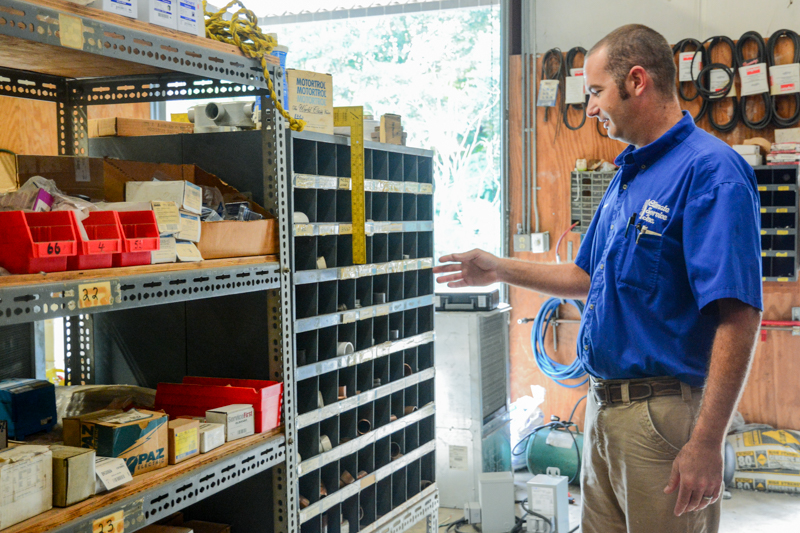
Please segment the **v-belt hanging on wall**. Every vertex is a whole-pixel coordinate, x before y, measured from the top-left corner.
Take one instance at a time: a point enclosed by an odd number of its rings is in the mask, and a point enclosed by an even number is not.
[[[586,119],[586,101],[585,96],[582,103],[578,104],[570,104],[566,103],[566,87],[565,92],[563,114],[563,121],[565,126],[569,129],[573,131],[579,130],[585,123]],[[582,70],[584,61],[586,54],[586,50],[581,47],[574,47],[568,51],[566,57],[566,68],[570,70],[566,73],[571,76],[571,69],[575,68],[579,68]],[[574,107],[577,108],[581,113],[581,118],[580,123],[576,126],[571,125],[568,117],[570,108]],[[583,56],[581,67],[574,67],[575,59],[579,54]],[[583,75],[581,75],[581,82],[583,78]]]

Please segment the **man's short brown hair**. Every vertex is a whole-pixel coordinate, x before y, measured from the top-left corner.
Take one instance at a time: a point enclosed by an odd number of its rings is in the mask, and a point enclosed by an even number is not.
[[[625,81],[631,69],[635,66],[640,66],[645,69],[653,80],[656,89],[664,96],[671,97],[676,95],[676,69],[671,48],[666,40],[661,34],[646,26],[637,24],[630,24],[618,28],[607,35],[592,47],[587,56],[601,49],[605,49],[607,57],[606,70],[617,83],[621,98],[625,99],[630,96],[625,89]]]

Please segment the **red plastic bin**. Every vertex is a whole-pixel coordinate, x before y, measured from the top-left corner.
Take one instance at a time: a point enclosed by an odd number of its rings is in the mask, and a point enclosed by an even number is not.
[[[112,254],[122,252],[122,231],[117,213],[113,211],[93,211],[82,223],[89,240],[84,240],[79,230],[78,235],[78,255],[68,258],[68,270],[82,270],[102,268],[108,268],[112,266]]]
[[[78,249],[78,231],[74,211],[60,211],[31,213],[18,211],[0,212],[0,266],[14,274],[45,272],[58,272],[67,270],[68,257],[77,255]]]
[[[199,377],[185,376],[182,384],[158,383],[155,402],[156,409],[162,409],[172,418],[180,416],[205,416],[206,411],[232,404],[252,404],[255,412],[255,432],[260,433],[280,426],[283,383],[274,381]]]
[[[123,243],[122,253],[113,254],[113,267],[144,265],[151,264],[151,251],[159,250],[159,234],[154,211],[119,211],[118,215],[122,229],[123,237]]]

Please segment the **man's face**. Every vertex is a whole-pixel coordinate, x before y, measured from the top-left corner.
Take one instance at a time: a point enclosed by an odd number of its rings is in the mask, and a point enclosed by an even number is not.
[[[584,81],[589,95],[589,99],[586,111],[588,117],[594,117],[601,121],[607,131],[610,138],[627,142],[631,142],[627,135],[625,130],[631,127],[629,119],[631,111],[630,97],[623,99],[617,84],[610,74],[606,70],[606,49],[600,49],[586,58],[584,66]]]

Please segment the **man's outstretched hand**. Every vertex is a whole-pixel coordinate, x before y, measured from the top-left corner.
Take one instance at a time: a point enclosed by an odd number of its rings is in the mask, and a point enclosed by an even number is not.
[[[467,252],[446,255],[439,258],[440,265],[433,268],[434,274],[450,274],[436,278],[438,283],[447,283],[448,287],[455,288],[474,286],[485,286],[499,281],[498,271],[501,261],[495,256],[478,248]]]

